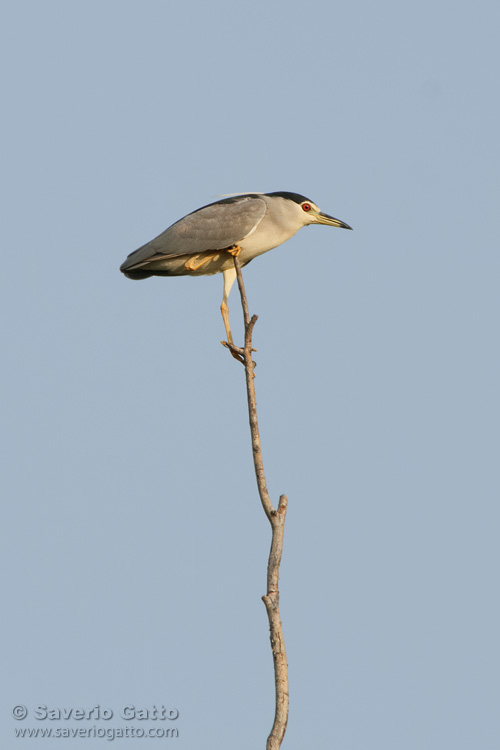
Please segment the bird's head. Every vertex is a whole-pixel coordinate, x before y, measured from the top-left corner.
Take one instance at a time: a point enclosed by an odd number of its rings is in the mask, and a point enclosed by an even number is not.
[[[314,202],[302,195],[289,192],[276,192],[266,194],[274,198],[281,198],[288,203],[288,209],[292,211],[298,222],[303,226],[314,224],[319,224],[348,229],[353,229],[349,225],[342,221],[322,212]]]

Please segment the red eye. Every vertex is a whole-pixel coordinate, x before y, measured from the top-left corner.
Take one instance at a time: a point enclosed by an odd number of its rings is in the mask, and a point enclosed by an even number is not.
[[[302,204],[302,208],[305,212],[309,212],[311,209],[311,205],[308,203],[304,203]]]

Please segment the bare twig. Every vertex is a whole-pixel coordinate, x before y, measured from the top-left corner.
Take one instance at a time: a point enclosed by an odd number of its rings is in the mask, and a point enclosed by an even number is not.
[[[263,464],[257,412],[254,378],[255,363],[252,359],[252,336],[257,316],[250,318],[248,304],[240,266],[237,256],[234,260],[243,311],[245,334],[244,348],[233,347],[238,354],[243,356],[245,369],[248,405],[253,457],[258,490],[261,502],[272,529],[272,539],[267,572],[267,592],[263,598],[269,621],[271,646],[273,655],[275,679],[275,714],[273,726],[266,745],[267,750],[279,750],[285,734],[288,718],[289,701],[288,684],[288,670],[284,640],[279,610],[279,594],[278,583],[283,543],[284,527],[288,500],[284,494],[280,497],[277,511],[273,507],[267,487]]]

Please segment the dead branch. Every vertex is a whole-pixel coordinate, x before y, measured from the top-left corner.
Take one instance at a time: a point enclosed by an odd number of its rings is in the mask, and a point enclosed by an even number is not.
[[[254,379],[255,363],[252,359],[252,336],[257,316],[250,318],[248,304],[240,265],[237,257],[233,257],[243,310],[245,334],[245,343],[242,349],[233,345],[228,347],[232,352],[242,358],[245,370],[250,429],[251,433],[253,459],[259,495],[264,511],[272,527],[272,539],[267,571],[267,593],[262,598],[265,605],[269,621],[271,646],[273,656],[275,680],[275,714],[273,726],[266,744],[267,750],[279,750],[285,734],[288,718],[289,705],[288,674],[285,646],[279,610],[279,568],[281,562],[285,520],[287,508],[287,497],[281,494],[277,510],[273,506],[268,492],[263,463],[258,421]]]

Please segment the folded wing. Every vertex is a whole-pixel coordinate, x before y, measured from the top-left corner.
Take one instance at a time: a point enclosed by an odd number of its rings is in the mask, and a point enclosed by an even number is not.
[[[223,250],[235,246],[254,231],[266,213],[266,202],[256,194],[229,198],[206,206],[182,218],[153,240],[129,255],[120,268],[123,273],[140,269],[146,272],[148,263],[176,257],[195,255],[209,251]]]

